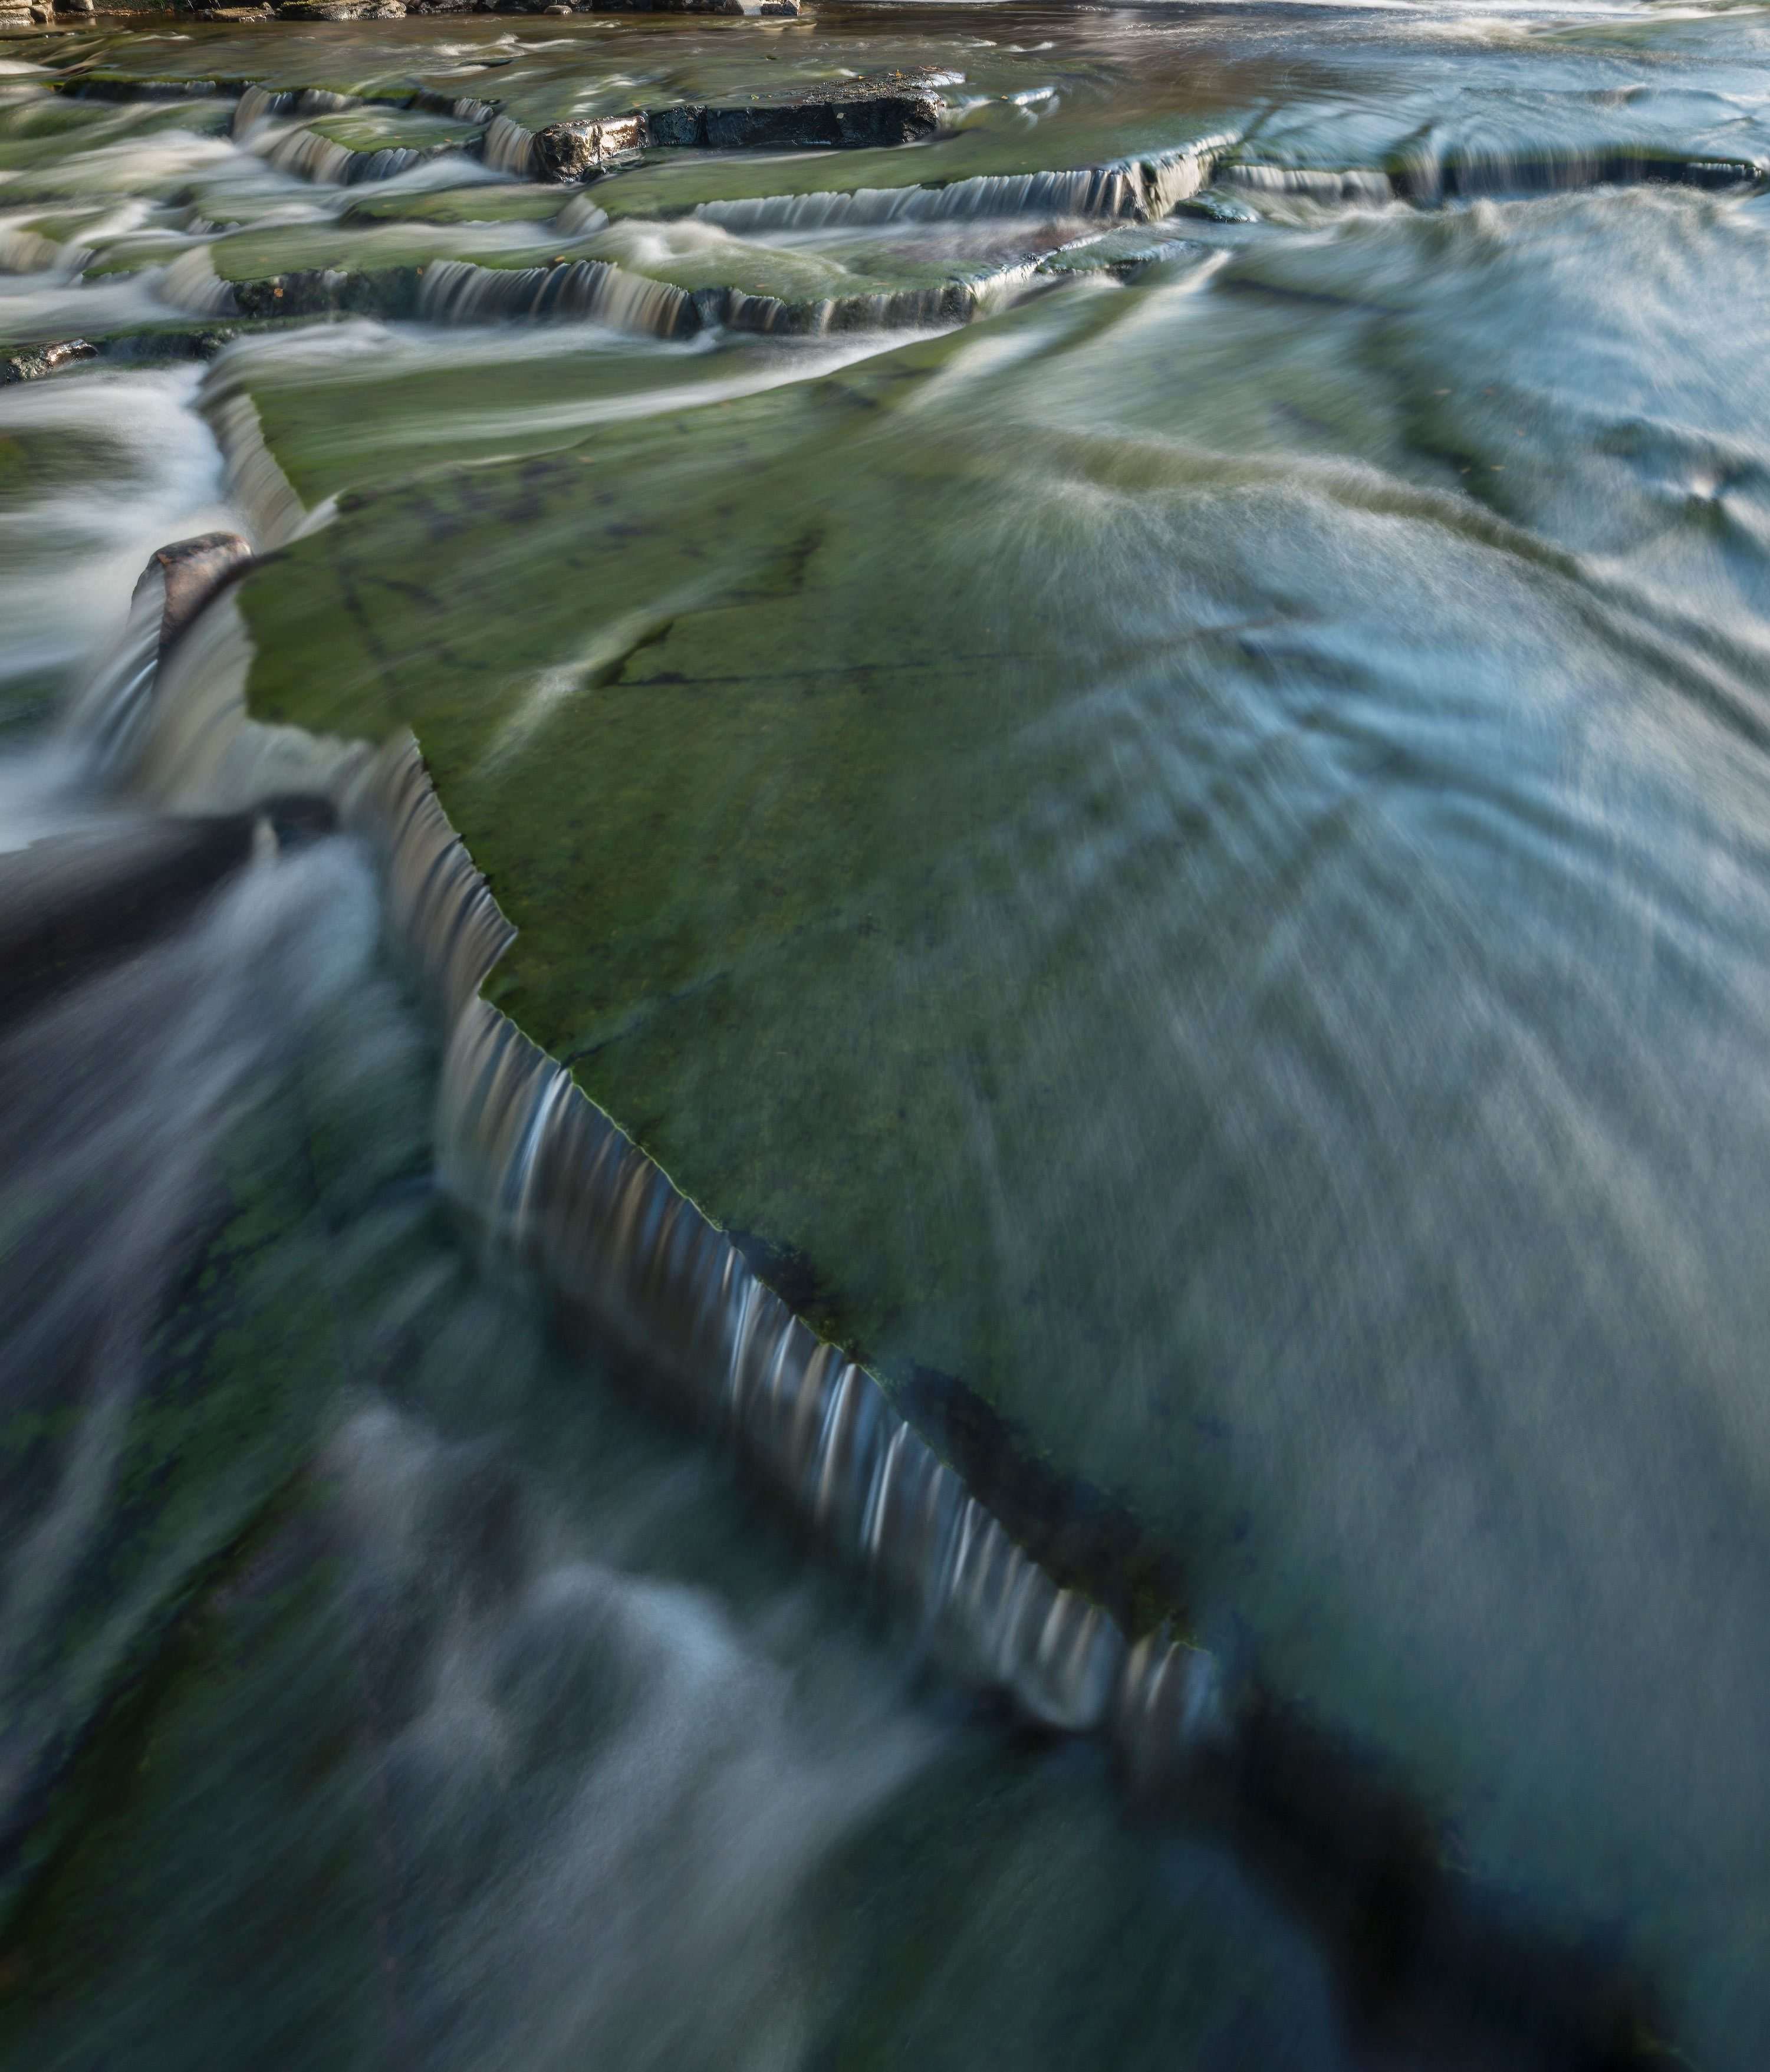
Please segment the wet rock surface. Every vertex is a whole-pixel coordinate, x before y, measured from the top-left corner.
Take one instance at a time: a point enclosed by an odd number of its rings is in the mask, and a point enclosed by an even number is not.
[[[171,544],[156,551],[142,581],[158,580],[164,595],[158,637],[162,656],[172,642],[188,626],[225,582],[241,574],[253,557],[250,545],[236,532],[211,532]]]
[[[536,133],[532,149],[534,173],[538,179],[558,183],[581,182],[602,172],[610,160],[639,151],[649,140],[647,119],[643,113],[581,123],[562,123],[547,125]]]
[[[98,348],[88,340],[76,339],[55,342],[33,351],[10,355],[0,363],[0,382],[7,383],[40,379],[97,356]]]

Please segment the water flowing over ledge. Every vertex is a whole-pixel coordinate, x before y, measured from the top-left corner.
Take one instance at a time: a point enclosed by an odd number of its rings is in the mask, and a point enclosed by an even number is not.
[[[379,853],[386,921],[446,1034],[436,1124],[439,1178],[495,1259],[542,1284],[564,1340],[606,1354],[659,1407],[724,1444],[819,1548],[877,1589],[937,1662],[965,1682],[1000,1692],[1016,1717],[1043,1731],[1099,1737],[1140,1803],[1182,1808],[1222,1833],[1310,1926],[1369,2021],[1432,2042],[1485,2033],[1510,2066],[1603,2072],[1639,2062],[1653,2030],[1640,1987],[1612,1966],[1496,1922],[1447,1869],[1431,1823],[1403,1794],[1290,1706],[1164,1626],[1134,1636],[1090,1589],[1062,1583],[1017,1544],[985,1498],[1004,1466],[987,1445],[969,1449],[987,1486],[980,1496],[900,1413],[864,1366],[815,1334],[668,1176],[480,992],[515,932],[447,818],[409,734],[378,750],[252,721],[243,694],[251,644],[228,583],[245,565],[237,552],[205,541],[196,556],[166,549],[145,589],[128,661],[165,623],[181,569],[197,586],[166,640],[135,781],[151,798],[218,808],[336,818]],[[142,689],[125,667],[117,676],[137,709]]]
[[[737,1248],[573,1083],[569,1075],[479,996],[479,987],[514,935],[436,799],[415,742],[409,736],[382,750],[353,789],[345,817],[372,833],[383,853],[391,919],[450,1029],[440,1100],[442,1174],[499,1249],[542,1276],[571,1327],[620,1345],[683,1416],[727,1440],[747,1466],[836,1557],[882,1581],[961,1673],[1000,1687],[1031,1720],[1066,1732],[1107,1733],[1137,1774],[1162,1777],[1184,1766],[1189,1749],[1228,1733],[1214,1659],[1192,1646],[1156,1634],[1131,1646],[1115,1620],[1077,1589],[1058,1587],[890,1406],[870,1374],[813,1334],[752,1272]]]
[[[424,268],[418,290],[417,314],[428,322],[465,324],[488,323],[511,317],[576,319],[601,322],[624,331],[667,339],[688,335],[701,327],[693,298],[680,289],[630,273],[606,261],[577,261],[556,265],[511,269],[484,268],[466,261],[437,260]]]
[[[1060,1732],[1107,1735],[1131,1774],[1153,1785],[1177,1782],[1200,1753],[1220,1752],[1234,1733],[1215,1658],[1162,1631],[1132,1640],[1099,1602],[1048,1575],[896,1411],[867,1370],[815,1335],[753,1272],[737,1248],[551,1059],[480,996],[483,983],[516,934],[448,820],[409,734],[376,750],[264,726],[248,717],[242,690],[251,649],[228,586],[248,564],[243,543],[214,538],[164,549],[145,578],[117,666],[99,680],[111,710],[80,713],[113,765],[131,742],[135,786],[155,797],[227,808],[269,794],[318,793],[380,856],[388,922],[446,1032],[437,1123],[441,1178],[497,1255],[538,1276],[556,1299],[566,1331],[618,1349],[673,1412],[720,1438],[828,1552],[875,1581],[959,1675],[1000,1690],[1029,1720]]]

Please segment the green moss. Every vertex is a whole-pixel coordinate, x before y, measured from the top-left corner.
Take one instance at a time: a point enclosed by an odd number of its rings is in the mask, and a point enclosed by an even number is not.
[[[934,1049],[881,1011],[903,973],[978,897],[1008,897],[1012,871],[992,853],[1026,781],[1019,753],[1087,682],[1092,656],[1074,651],[1049,598],[1025,594],[996,625],[978,626],[969,585],[941,543],[996,520],[1001,470],[993,446],[930,436],[912,408],[962,349],[946,339],[913,347],[839,376],[696,413],[605,427],[581,449],[345,497],[339,520],[249,581],[243,594],[261,647],[253,699],[263,716],[370,736],[413,725],[453,816],[522,934],[494,983],[494,996],[724,1222],[816,1257],[839,1293],[815,1322],[872,1354],[956,1371],[995,1400],[1012,1396],[1013,1344],[967,1326],[982,1202],[945,1194],[934,1174],[996,1069],[1001,1006],[984,986],[963,990]],[[903,1231],[882,1231],[870,1206],[879,1184],[918,1194],[922,1215]],[[1024,983],[1055,998],[1065,983],[1057,952]],[[326,627],[327,668],[309,666],[310,628]],[[908,1344],[897,1338],[912,1285],[917,1324]],[[945,516],[938,536],[917,521],[936,497]]]
[[[550,222],[562,208],[562,193],[557,187],[498,184],[487,182],[452,188],[379,193],[372,187],[352,198],[343,221],[348,224],[401,222],[442,224],[520,222]]]

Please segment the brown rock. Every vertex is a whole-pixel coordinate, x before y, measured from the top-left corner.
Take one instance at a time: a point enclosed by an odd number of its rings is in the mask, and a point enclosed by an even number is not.
[[[138,590],[157,575],[164,583],[164,598],[159,643],[162,652],[195,618],[216,591],[253,560],[253,550],[246,541],[236,532],[216,532],[169,544],[154,553],[136,587]]]
[[[639,113],[597,120],[565,121],[550,125],[535,134],[532,152],[532,171],[537,179],[562,183],[594,178],[612,159],[643,148],[647,141],[645,116]]]

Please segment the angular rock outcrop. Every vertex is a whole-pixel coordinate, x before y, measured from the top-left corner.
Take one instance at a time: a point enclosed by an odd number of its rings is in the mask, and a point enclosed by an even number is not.
[[[885,79],[863,79],[816,93],[732,104],[687,104],[646,111],[647,140],[654,146],[703,148],[721,150],[889,147],[920,141],[937,133],[944,105],[937,92],[908,75]]]
[[[137,596],[158,576],[163,586],[163,602],[158,634],[162,652],[183,631],[220,587],[253,560],[253,549],[246,540],[237,533],[217,531],[170,544],[155,551],[137,586]]]
[[[563,183],[581,182],[597,176],[613,159],[639,151],[647,142],[647,117],[639,112],[626,115],[593,120],[560,121],[535,132],[530,150],[530,172],[537,179]]]

